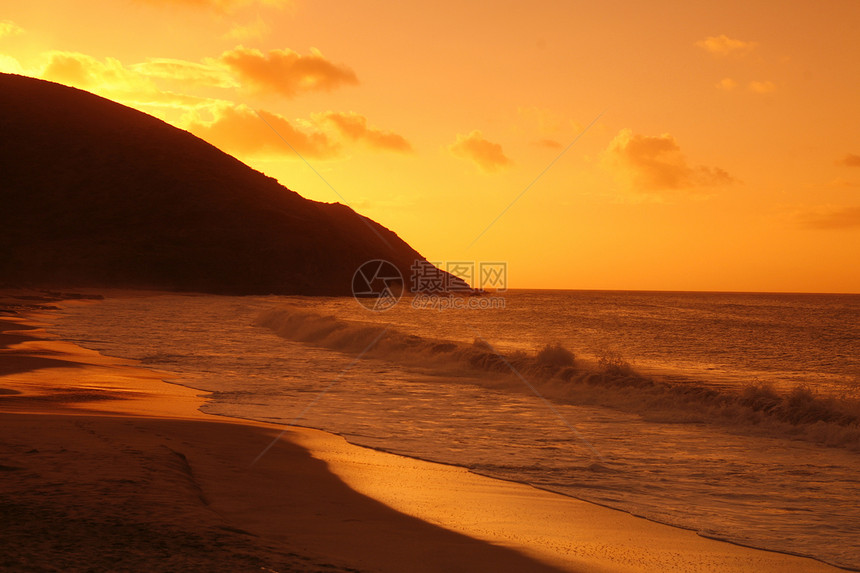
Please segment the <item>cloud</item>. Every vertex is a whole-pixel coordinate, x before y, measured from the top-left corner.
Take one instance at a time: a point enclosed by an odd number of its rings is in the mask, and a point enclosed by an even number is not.
[[[182,60],[162,58],[150,58],[144,63],[130,65],[129,69],[142,75],[152,78],[180,81],[187,84],[229,88],[240,86],[224,67],[207,64],[203,64]]]
[[[0,38],[11,36],[23,33],[25,31],[13,22],[9,20],[0,20]]]
[[[325,133],[318,131],[307,132],[298,129],[282,116],[261,110],[258,115],[254,110],[244,105],[222,105],[212,111],[213,118],[207,121],[197,112],[193,112],[184,118],[183,126],[189,131],[228,153],[246,157],[251,156],[259,158],[297,158],[296,151],[305,158],[324,159],[335,157],[339,150],[339,145],[331,140]]]
[[[474,130],[469,135],[458,134],[456,142],[448,146],[448,150],[453,156],[474,161],[481,169],[487,172],[494,172],[512,165],[512,160],[505,156],[501,145],[487,141],[479,130]]]
[[[0,72],[4,73],[21,74],[22,72],[22,67],[18,61],[13,57],[2,54],[0,54]]]
[[[744,55],[750,52],[757,46],[756,42],[738,40],[730,38],[724,35],[712,36],[697,42],[695,45],[703,49],[716,56],[740,55]]]
[[[56,52],[48,52],[48,62],[42,69],[40,77],[47,80],[54,81],[89,91],[110,99],[134,106],[155,106],[160,107],[187,108],[212,105],[215,100],[160,90],[151,78],[141,73],[125,67],[120,61],[113,58],[106,58],[102,61],[84,54],[73,52]]]
[[[841,159],[838,163],[845,166],[854,167],[860,167],[860,155],[852,154],[845,154],[845,157]]]
[[[770,93],[776,90],[776,87],[774,83],[769,81],[751,81],[748,85],[748,89],[754,93],[763,94]]]
[[[47,61],[37,76],[49,80],[80,88],[134,107],[154,106],[160,108],[175,108],[184,110],[223,104],[223,100],[187,95],[188,90],[201,87],[229,89],[240,88],[245,82],[258,90],[273,92],[291,97],[303,91],[330,90],[345,83],[358,83],[354,73],[349,69],[332,64],[316,51],[305,57],[289,50],[273,50],[265,54],[257,50],[249,50],[239,46],[233,50],[225,52],[218,58],[207,58],[201,63],[169,58],[151,58],[141,63],[126,65],[114,58],[99,59],[77,52],[52,51],[45,54]],[[393,133],[370,128],[365,123],[363,139],[374,147],[407,150],[411,147],[403,138]],[[0,56],[0,70],[18,72],[21,66],[13,59]],[[350,120],[345,115],[342,124]]]
[[[517,111],[520,119],[520,128],[525,132],[527,137],[537,139],[533,143],[540,146],[551,147],[562,147],[561,143],[555,140],[570,138],[582,132],[584,128],[583,124],[565,117],[550,109],[533,106],[519,107]]]
[[[317,91],[330,91],[343,85],[353,85],[358,83],[358,79],[352,70],[344,66],[331,63],[318,50],[312,50],[310,55],[303,56],[291,50],[271,50],[265,54],[259,50],[240,47],[222,53],[218,60],[228,67],[242,80],[258,91],[275,93],[291,98],[302,92]]]
[[[732,91],[737,87],[738,83],[731,78],[723,78],[720,82],[716,84],[716,87],[725,91]]]
[[[241,41],[256,40],[261,39],[268,35],[271,29],[267,23],[258,15],[256,21],[243,25],[234,25],[229,32],[222,36],[226,39]]]
[[[825,230],[860,228],[860,206],[833,206],[829,205],[812,208],[796,213],[796,219],[801,226],[808,229]]]
[[[534,141],[533,144],[539,147],[542,147],[550,149],[561,149],[564,147],[562,143],[552,139],[539,139],[541,140]]]
[[[405,138],[398,134],[369,127],[365,116],[354,112],[334,112],[330,111],[314,116],[318,120],[327,121],[334,125],[342,135],[355,141],[363,141],[372,148],[403,152],[412,152],[412,146]]]
[[[317,50],[304,57],[290,50],[271,50],[266,54],[240,46],[224,53],[218,58],[207,58],[201,63],[169,58],[149,58],[146,62],[125,66],[113,57],[99,60],[84,54],[73,52],[49,52],[49,60],[42,73],[42,77],[96,92],[112,99],[118,94],[121,100],[128,101],[129,92],[147,94],[168,93],[157,87],[155,82],[173,82],[185,88],[198,87],[238,88],[244,82],[259,91],[267,91],[290,97],[309,91],[329,91],[342,85],[358,83],[355,74],[347,68],[330,63]]]
[[[333,158],[339,154],[343,138],[362,142],[375,149],[412,152],[412,145],[401,135],[369,125],[365,116],[354,112],[342,113],[331,111],[313,116],[311,121],[291,122],[279,115],[262,111],[257,115],[252,108],[219,99],[190,95],[162,89],[172,81],[182,88],[202,86],[230,89],[240,85],[226,64],[214,59],[198,63],[174,59],[150,59],[145,62],[128,66],[113,58],[97,59],[82,53],[54,51],[46,54],[47,61],[37,75],[45,79],[76,87],[154,114],[192,132],[228,152],[243,156],[266,157],[296,157],[290,145],[304,157],[319,159]],[[0,70],[17,71],[20,67],[14,59],[0,55]]]
[[[553,110],[531,106],[529,107],[521,107],[517,109],[518,113],[527,123],[536,127],[538,132],[542,136],[549,136],[557,134],[564,127],[566,122],[557,114]]]
[[[673,136],[666,134],[658,136],[647,136],[634,134],[628,129],[624,129],[610,142],[607,152],[611,167],[616,169],[620,168],[630,179],[635,190],[645,192],[658,192],[725,185],[735,181],[726,171],[718,167],[690,166]]]
[[[72,52],[55,52],[48,53],[48,62],[42,69],[41,78],[101,93],[144,93],[157,91],[154,84],[147,78],[124,67],[120,61],[109,57],[102,61],[84,54]]]

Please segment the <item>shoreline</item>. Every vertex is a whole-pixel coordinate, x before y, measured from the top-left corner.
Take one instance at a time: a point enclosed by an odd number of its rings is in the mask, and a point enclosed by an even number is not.
[[[316,427],[299,424],[280,424],[276,422],[268,423],[283,428],[294,428],[327,434],[344,440],[348,445],[378,453],[407,459],[429,464],[438,465],[465,471],[479,477],[527,487],[539,491],[625,514],[637,519],[679,530],[690,532],[702,538],[732,545],[743,548],[812,560],[839,571],[860,571],[860,568],[852,568],[835,565],[812,556],[794,552],[765,548],[739,542],[713,535],[704,534],[696,529],[657,520],[606,504],[578,497],[572,494],[554,490],[520,481],[503,477],[486,474],[464,466],[402,453],[393,452],[383,448],[360,444],[337,432]],[[218,417],[228,420],[237,420],[243,423],[266,423],[254,419],[217,413],[206,413],[206,415]],[[169,384],[176,384],[187,388],[196,389],[174,381],[164,381]]]
[[[280,431],[284,436],[261,461],[273,483],[299,488],[294,466],[279,466],[271,456],[288,449],[295,459],[303,451],[309,460],[320,464],[313,479],[337,481],[350,493],[340,492],[355,506],[370,503],[366,511],[385,514],[377,526],[396,535],[397,542],[409,545],[427,571],[462,567],[467,560],[485,569],[522,570],[607,571],[695,570],[700,571],[837,571],[841,570],[810,558],[752,548],[701,536],[690,530],[665,525],[610,508],[516,482],[487,477],[462,468],[389,453],[348,443],[344,438],[324,431],[201,413],[197,408],[206,401],[200,391],[176,382],[164,382],[157,372],[134,365],[132,361],[110,358],[63,341],[40,339],[18,333],[0,335],[13,349],[0,350],[0,358],[65,360],[65,365],[20,371],[0,377],[0,386],[21,394],[0,394],[0,415],[9,425],[9,402],[33,402],[34,388],[71,388],[79,393],[75,399],[37,400],[36,412],[21,413],[38,418],[84,416],[89,424],[114,424],[104,419],[149,420],[144,425],[162,426],[163,434],[185,435],[187,440],[201,440],[176,427],[177,421],[219,428],[218,433],[254,435],[254,441],[268,441]],[[373,535],[362,528],[350,529],[348,537],[361,536],[360,540],[301,535],[297,529],[314,516],[277,516],[250,498],[240,503],[223,476],[193,448],[191,453],[179,451],[191,471],[199,466],[206,495],[218,500],[220,515],[229,517],[227,527],[251,532],[268,541],[276,539],[283,549],[300,536],[300,549],[326,561],[375,570],[399,570],[419,563],[407,555],[393,556],[391,547],[372,548]],[[23,322],[0,315],[0,331],[13,330]],[[426,553],[438,554],[440,547],[457,548],[456,554],[429,559]],[[321,521],[332,527],[332,515]],[[65,368],[58,380],[50,376]],[[306,512],[319,510],[310,502]],[[421,535],[404,535],[411,528]],[[366,514],[355,519],[367,524]],[[197,445],[205,450],[206,440]]]

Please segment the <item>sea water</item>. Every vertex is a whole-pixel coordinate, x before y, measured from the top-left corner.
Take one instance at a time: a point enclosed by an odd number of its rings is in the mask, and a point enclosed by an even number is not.
[[[175,381],[211,392],[204,412],[319,428],[340,434],[354,443],[414,457],[467,467],[479,473],[526,483],[737,543],[811,556],[843,567],[860,568],[860,449],[856,425],[825,422],[796,426],[736,412],[721,399],[756,383],[783,393],[802,385],[836,402],[854,403],[860,383],[860,295],[828,295],[549,291],[511,291],[494,295],[504,304],[443,310],[404,299],[385,313],[368,310],[352,298],[165,296],[118,298],[66,307],[51,330],[62,337],[107,354],[137,359],[147,366],[179,374]],[[599,369],[600,358],[616,357],[680,394],[633,385],[615,387],[558,379],[547,380],[516,367],[546,344],[559,344],[576,354],[578,369]],[[499,353],[510,360],[481,366],[473,357]],[[687,388],[706,388],[692,399],[683,392]]]

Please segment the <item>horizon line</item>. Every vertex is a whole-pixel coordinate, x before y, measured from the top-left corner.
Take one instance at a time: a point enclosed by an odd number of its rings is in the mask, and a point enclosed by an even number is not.
[[[557,288],[535,287],[509,287],[501,292],[522,291],[543,291],[566,292],[623,292],[630,293],[634,292],[651,293],[688,293],[711,294],[773,294],[796,295],[839,295],[860,296],[860,291],[852,292],[795,291],[773,291],[767,290],[755,291],[751,290],[747,291],[743,290],[706,290],[660,289],[612,288]],[[487,293],[499,292],[491,289],[487,289]]]

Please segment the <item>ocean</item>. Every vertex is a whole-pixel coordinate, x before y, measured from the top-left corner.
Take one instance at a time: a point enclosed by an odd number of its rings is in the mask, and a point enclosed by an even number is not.
[[[164,371],[166,379],[212,393],[203,410],[213,414],[312,427],[340,434],[353,443],[408,456],[466,467],[480,474],[522,482],[740,544],[814,557],[834,565],[860,569],[860,295],[701,293],[525,290],[491,294],[497,304],[465,304],[445,309],[405,297],[388,311],[371,311],[351,298],[164,295],[66,304],[48,331],[108,355],[137,359],[149,368]]]

